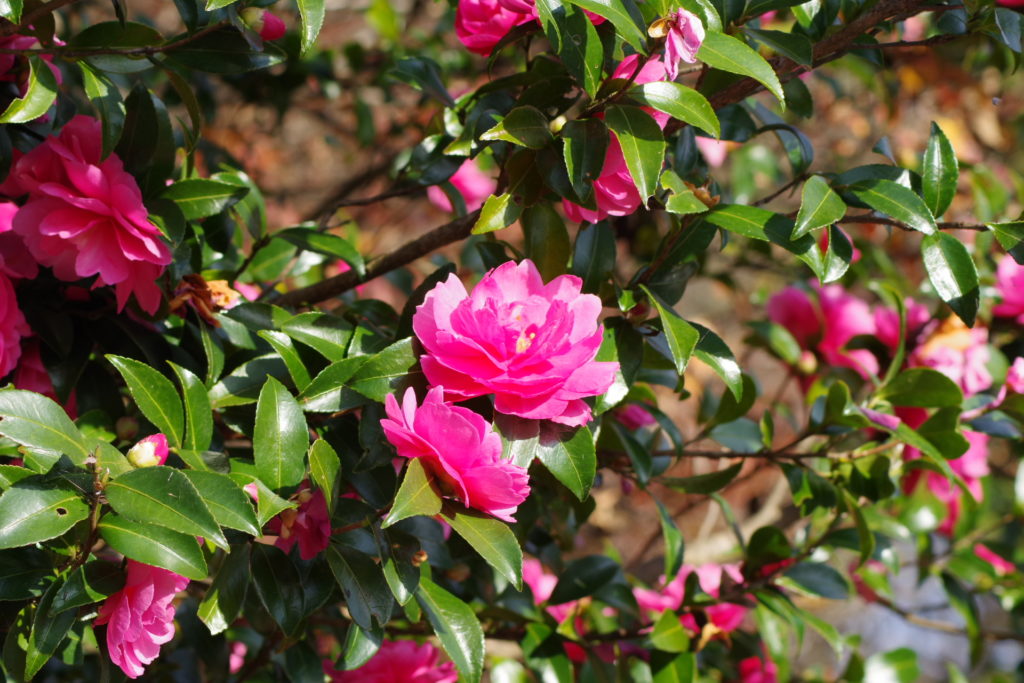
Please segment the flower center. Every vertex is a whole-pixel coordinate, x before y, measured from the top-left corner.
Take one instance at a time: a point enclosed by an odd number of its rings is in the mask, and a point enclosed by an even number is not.
[[[531,347],[533,339],[537,336],[535,332],[525,333],[524,331],[518,338],[516,344],[516,353],[523,353]]]

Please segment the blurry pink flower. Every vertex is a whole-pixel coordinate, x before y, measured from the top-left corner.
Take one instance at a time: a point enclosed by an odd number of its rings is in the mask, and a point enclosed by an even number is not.
[[[459,0],[455,18],[455,30],[460,41],[472,52],[488,57],[494,48],[514,26],[534,20],[534,15],[510,11],[498,0]]]
[[[1016,572],[1016,565],[997,554],[981,543],[977,543],[974,547],[974,552],[978,557],[991,565],[995,571],[997,575],[1006,575]]]
[[[253,284],[237,281],[234,284],[234,289],[244,298],[248,301],[255,301],[260,296],[262,289],[258,286]]]
[[[25,245],[21,237],[13,231],[13,220],[20,208],[12,202],[6,202],[0,201],[0,274],[4,274],[13,279],[24,278],[32,279],[38,275],[38,265]]]
[[[17,389],[35,392],[46,396],[52,400],[59,403],[55,388],[50,375],[42,361],[38,338],[27,338],[22,343],[21,356],[13,375],[12,382]],[[75,392],[71,391],[68,402],[62,406],[72,419],[77,418],[77,405]]]
[[[874,310],[874,318],[877,338],[891,351],[895,351],[898,344],[900,322],[897,310],[881,306]],[[905,301],[906,313],[906,341],[909,349],[914,346],[919,335],[931,319],[931,313],[927,307],[907,297]]]
[[[991,386],[992,378],[987,366],[990,356],[987,344],[989,332],[983,327],[968,328],[957,316],[950,316],[931,331],[927,339],[913,351],[908,360],[908,364],[913,367],[927,367],[935,369],[944,374],[958,384],[964,392],[965,397],[969,397]]]
[[[549,599],[559,580],[556,576],[546,571],[539,560],[527,557],[523,562],[523,582],[530,587],[536,604],[541,605]],[[576,600],[561,604],[548,606],[546,610],[557,622],[561,623],[571,615],[577,605]]]
[[[1020,265],[1008,254],[1003,256],[997,267],[995,286],[1003,301],[993,307],[993,315],[1001,317],[1012,317],[1019,323],[1024,323],[1024,266]]]
[[[324,495],[319,489],[313,490],[302,488],[296,496],[298,507],[284,510],[267,523],[267,533],[279,535],[275,545],[287,553],[298,543],[300,557],[304,560],[311,560],[328,546],[331,534],[330,518]]]
[[[655,590],[635,588],[634,595],[641,610],[653,613],[679,609],[685,596],[685,582],[690,573],[696,573],[701,589],[710,596],[719,597],[723,573],[735,582],[742,583],[743,577],[738,564],[720,564],[708,563],[695,567],[685,564],[675,578],[666,583],[664,575],[660,580],[661,589]],[[738,629],[749,610],[745,607],[730,603],[721,603],[708,607],[704,610],[710,622],[722,631],[729,632]],[[687,614],[681,617],[682,622],[690,629],[694,631],[698,630],[693,615]]]
[[[22,354],[21,340],[32,333],[18,305],[17,297],[12,283],[6,274],[0,273],[0,377],[5,376],[15,369]]]
[[[444,385],[446,396],[458,400],[494,394],[496,411],[529,419],[547,419],[570,426],[585,425],[591,418],[591,410],[582,398],[603,394],[612,384],[618,363],[593,360],[604,338],[598,319],[602,306],[599,297],[581,292],[582,280],[572,275],[560,275],[545,285],[535,265],[528,259],[519,263],[507,262],[486,274],[470,294],[454,274],[431,290],[413,317],[413,329],[427,352],[420,358],[423,371],[432,385]]]
[[[28,88],[28,63],[26,58],[13,53],[0,54],[0,81],[13,82],[19,82],[19,95],[24,96]],[[28,36],[16,34],[0,38],[0,48],[10,50],[25,50],[42,49],[41,44],[35,36]],[[53,55],[44,53],[38,55],[46,62],[57,83],[62,83],[62,72],[52,63]],[[55,37],[53,42],[59,45],[65,44]],[[20,62],[23,68],[18,67]]]
[[[1024,357],[1016,357],[1007,372],[1005,387],[1009,390],[1019,394],[1024,394]]]
[[[242,669],[248,649],[247,645],[243,642],[239,641],[233,641],[230,646],[229,661],[229,673],[234,674]]]
[[[258,34],[261,39],[269,41],[277,40],[286,34],[286,25],[282,20],[270,11],[257,7],[248,7],[240,12],[240,18],[247,26]]]
[[[361,667],[348,671],[340,671],[334,668],[333,663],[328,660],[323,660],[323,668],[333,683],[456,683],[458,674],[452,662],[439,662],[440,651],[429,643],[418,644],[411,640],[393,641],[384,640],[378,652]]]
[[[825,229],[820,232],[818,239],[818,245],[822,252],[826,254],[830,241],[830,229]],[[850,263],[855,263],[859,262],[862,256],[862,252],[853,245]],[[841,228],[837,225],[833,225],[852,245],[853,243],[846,231]]]
[[[1024,0],[996,0],[996,4],[1003,7],[1012,8],[1024,8]]]
[[[615,416],[627,429],[634,430],[657,423],[649,411],[644,408],[642,404],[631,403],[621,408],[615,410]]]
[[[769,658],[762,659],[756,656],[743,659],[739,663],[739,671],[741,683],[776,683],[778,670],[773,661]]]
[[[72,281],[97,275],[94,286],[115,286],[119,311],[133,294],[143,310],[152,314],[160,305],[161,291],[156,282],[173,256],[157,227],[150,222],[136,180],[124,170],[121,160],[114,154],[101,161],[101,122],[80,114],[64,126],[57,137],[51,137],[16,161],[2,191],[11,196],[28,193],[28,199],[13,219],[14,231],[21,235],[33,257],[42,265],[53,268],[55,275],[62,280]]]
[[[144,667],[153,661],[159,654],[160,646],[173,638],[175,630],[173,621],[175,612],[172,602],[175,595],[187,586],[188,579],[171,571],[128,560],[127,565],[127,579],[124,587],[104,602],[94,623],[98,625],[107,624],[107,643],[111,660],[130,678],[136,678],[144,673]]]
[[[696,54],[705,38],[705,29],[700,19],[692,13],[680,7],[669,19],[669,26],[665,46],[665,64],[666,76],[668,80],[675,80],[678,74],[678,65],[680,60],[693,65],[697,60]]]
[[[985,434],[964,429],[962,433],[968,443],[968,449],[962,456],[948,461],[951,469],[963,479],[974,500],[981,501],[983,497],[981,478],[986,476],[991,472],[987,461],[989,436]],[[960,515],[962,491],[958,486],[948,481],[945,476],[934,472],[913,469],[905,478],[903,485],[904,490],[908,492],[913,490],[922,477],[931,493],[947,506],[947,515],[937,530],[941,533],[951,536]],[[924,421],[926,414],[903,415],[904,421],[915,430]],[[921,457],[920,452],[912,447],[906,447],[903,454],[904,460],[913,460]]]
[[[458,192],[462,195],[467,211],[473,211],[481,207],[486,199],[496,190],[496,181],[481,171],[474,160],[467,159],[449,180]],[[429,186],[427,190],[427,195],[430,201],[441,210],[451,212],[453,208],[449,198],[439,186]]]
[[[702,136],[695,136],[696,145],[710,168],[717,168],[723,165],[728,153],[728,143],[722,140],[718,140]]]
[[[168,457],[168,444],[166,436],[160,432],[146,437],[137,442],[127,453],[127,458],[134,467],[147,467],[163,465]]]
[[[503,458],[501,439],[484,418],[468,409],[446,403],[443,399],[445,387],[436,385],[428,393],[422,405],[417,408],[415,391],[407,388],[401,406],[392,394],[385,398],[386,417],[381,423],[386,436],[403,458],[419,458],[426,469],[436,479],[444,493],[454,497],[468,507],[483,511],[505,521],[512,522],[517,508],[530,492],[527,470]]]

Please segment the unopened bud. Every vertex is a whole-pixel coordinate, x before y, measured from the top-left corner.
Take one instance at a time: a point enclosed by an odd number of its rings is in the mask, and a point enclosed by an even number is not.
[[[157,433],[141,440],[128,451],[127,458],[134,467],[150,467],[164,464],[168,456],[168,448],[166,436],[161,433]]]
[[[260,35],[261,39],[271,41],[276,40],[284,36],[286,32],[286,25],[281,19],[269,11],[256,7],[248,7],[241,12],[239,16],[247,26]]]
[[[801,373],[809,375],[814,373],[817,368],[817,360],[813,353],[807,350],[803,351],[797,364],[797,368]]]
[[[117,420],[115,426],[115,432],[118,439],[126,441],[131,441],[137,436],[139,429],[139,423],[135,418],[128,416],[124,416]]]
[[[560,115],[552,120],[549,124],[549,130],[554,134],[559,133],[567,122],[567,118],[563,115]]]

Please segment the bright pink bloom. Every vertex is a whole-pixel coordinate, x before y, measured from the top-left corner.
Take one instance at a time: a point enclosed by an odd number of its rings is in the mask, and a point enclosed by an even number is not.
[[[411,387],[406,391],[401,406],[392,394],[386,397],[385,406],[388,417],[380,421],[386,436],[403,458],[418,458],[440,485],[445,494],[453,496],[468,507],[483,511],[505,521],[514,521],[513,514],[529,492],[529,479],[525,469],[503,458],[501,439],[484,418],[470,410],[444,402],[445,386],[435,386],[428,393],[422,405],[417,407],[415,393]]]
[[[1015,565],[1001,556],[997,554],[981,543],[977,543],[974,547],[975,554],[981,559],[990,564],[998,575],[1005,575],[1014,573],[1017,570]]]
[[[660,580],[661,589],[655,590],[635,588],[634,595],[641,610],[656,613],[679,609],[685,596],[685,582],[690,573],[696,573],[702,590],[712,597],[719,597],[723,573],[736,583],[743,583],[743,577],[738,564],[720,564],[709,563],[695,567],[685,564],[675,578],[666,583],[664,575]],[[722,631],[729,632],[738,629],[749,610],[745,607],[730,603],[720,603],[706,608],[705,612],[710,622]],[[692,615],[686,614],[681,618],[684,624],[692,630],[697,631],[696,623]]]
[[[627,167],[617,137],[611,135],[601,173],[593,185],[596,208],[591,210],[563,199],[563,207],[568,218],[573,221],[595,223],[609,216],[623,216],[633,214],[640,206],[642,201]],[[640,84],[664,80],[666,67],[659,59],[648,59],[637,72],[640,55],[631,55],[622,61],[613,73],[611,78],[628,79],[636,72],[635,83]],[[646,108],[662,129],[666,125],[669,115]]]
[[[642,404],[631,403],[621,408],[615,410],[615,416],[627,429],[634,430],[657,423],[649,411],[644,408]]]
[[[983,497],[983,490],[981,479],[991,473],[987,461],[989,438],[987,434],[964,429],[962,433],[968,443],[968,450],[960,457],[949,461],[950,468],[963,479],[974,500],[981,501]],[[938,529],[940,533],[951,535],[958,520],[961,509],[962,490],[947,480],[945,476],[930,471],[914,470],[904,480],[904,490],[910,492],[923,477],[929,490],[947,507],[947,516]],[[903,419],[914,429],[924,422],[924,417],[919,415],[904,415]],[[903,456],[905,460],[911,460],[921,457],[918,450],[907,446]]]
[[[680,60],[693,65],[697,60],[696,54],[705,38],[705,29],[700,19],[692,13],[680,7],[669,19],[669,27],[665,45],[665,60],[666,76],[668,80],[675,80],[678,74],[678,65]]]
[[[700,136],[695,136],[696,145],[710,168],[719,168],[724,162],[728,153],[728,144],[726,141]]]
[[[248,647],[243,641],[233,641],[230,646],[229,661],[229,673],[234,674],[240,671],[244,664],[245,658],[248,651]]]
[[[909,366],[933,368],[944,374],[958,384],[964,392],[965,397],[969,397],[991,386],[992,378],[987,366],[990,356],[987,329],[981,327],[967,328],[957,316],[951,316],[931,332],[927,339],[913,351],[908,360]]]
[[[843,350],[855,336],[875,334],[874,318],[867,304],[861,300],[849,294],[839,284],[814,288],[817,295],[817,301],[813,301],[804,290],[793,287],[787,287],[772,297],[767,304],[768,318],[786,328],[792,334],[802,348],[817,351],[827,365],[849,367],[865,378],[877,373],[879,368],[877,360],[871,352],[865,349]]]
[[[136,678],[144,673],[144,668],[159,655],[160,646],[173,638],[175,630],[173,621],[175,612],[172,602],[176,594],[187,586],[189,579],[171,571],[128,560],[126,585],[121,590],[111,596],[104,602],[94,623],[98,625],[107,624],[107,643],[111,660],[130,678]]]
[[[16,367],[22,354],[21,345],[22,338],[30,335],[31,331],[19,307],[15,291],[12,282],[6,274],[0,273],[0,377],[7,375]]]
[[[876,337],[891,351],[895,351],[899,340],[899,316],[896,310],[882,306],[875,309],[874,316]],[[906,313],[906,341],[909,349],[914,346],[919,335],[931,319],[931,313],[927,307],[907,297],[905,301]]]
[[[440,651],[429,643],[418,644],[411,640],[393,641],[385,640],[376,654],[361,667],[348,671],[338,671],[329,660],[324,660],[323,665],[324,670],[333,683],[456,683],[458,674],[452,662],[439,662]]]
[[[559,580],[556,576],[546,571],[539,560],[527,557],[523,562],[523,581],[531,590],[536,604],[541,605],[549,599]],[[576,600],[561,604],[548,606],[546,610],[556,621],[560,623],[570,616],[576,607]]]
[[[20,208],[12,202],[0,202],[0,273],[4,274],[13,279],[23,278],[34,279],[38,273],[38,265],[25,245],[21,237],[13,231],[13,220]]]
[[[161,433],[156,433],[140,440],[128,451],[127,458],[135,467],[146,467],[163,465],[168,457],[168,444],[166,436]]]
[[[267,523],[267,532],[279,535],[275,545],[287,553],[298,542],[300,557],[304,560],[313,559],[328,546],[331,534],[330,518],[325,497],[320,489],[311,490],[303,488],[297,495],[298,506],[283,511]]]
[[[488,57],[494,48],[511,29],[520,24],[534,21],[534,16],[509,10],[498,0],[460,0],[456,9],[455,26],[456,33],[461,42],[472,52]]]
[[[1003,256],[998,265],[996,275],[996,289],[1001,296],[1002,302],[993,307],[993,315],[1001,317],[1012,317],[1019,323],[1024,323],[1024,266],[1020,265],[1008,254]]]
[[[467,211],[473,211],[481,207],[486,199],[496,190],[496,181],[490,176],[482,172],[473,160],[467,159],[449,180],[458,192],[462,195]],[[453,211],[452,205],[448,197],[439,186],[430,186],[427,190],[428,199],[436,206],[444,211]]]
[[[739,671],[741,683],[776,683],[778,670],[773,661],[769,658],[762,659],[756,656],[743,659],[739,663]]]
[[[1024,394],[1024,357],[1017,357],[1013,362],[1007,372],[1005,385],[1007,389],[1019,394]]]
[[[420,362],[430,384],[444,386],[446,396],[458,400],[494,393],[496,411],[529,419],[548,419],[570,426],[584,425],[591,419],[591,410],[582,398],[602,394],[611,386],[618,364],[593,360],[604,337],[598,318],[602,306],[599,297],[581,293],[582,280],[572,275],[560,275],[545,285],[535,265],[528,259],[518,264],[508,261],[485,275],[470,294],[454,274],[431,290],[414,314],[413,329],[426,350]]]
[[[101,161],[101,134],[99,121],[80,114],[62,128],[59,135],[48,139],[15,162],[2,191],[12,196],[28,193],[28,200],[13,218],[14,231],[21,235],[33,256],[41,265],[53,268],[55,275],[62,280],[72,281],[97,275],[94,286],[115,286],[119,311],[133,294],[143,310],[153,314],[160,305],[161,293],[157,280],[173,258],[157,227],[150,222],[136,180],[124,170],[122,161],[114,154]]]

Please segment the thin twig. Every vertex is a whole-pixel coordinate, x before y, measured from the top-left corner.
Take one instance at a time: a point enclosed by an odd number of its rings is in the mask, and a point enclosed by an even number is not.
[[[867,224],[871,223],[889,225],[907,231],[917,231],[903,222],[890,218],[873,214],[858,214],[844,217],[838,221],[838,223]],[[939,222],[935,225],[941,230],[956,230],[989,231],[988,226],[983,224],[972,224],[960,222]]]
[[[220,22],[206,27],[195,33],[159,46],[149,46],[129,48],[79,48],[56,46],[48,48],[28,49],[22,49],[0,48],[0,54],[32,55],[36,54],[57,56],[67,58],[73,58],[106,55],[114,55],[130,57],[138,57],[153,56],[182,47],[231,24]],[[7,35],[0,32],[0,36]]]

